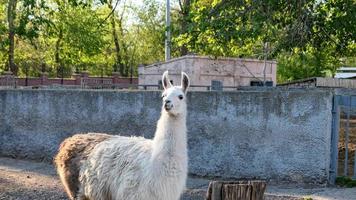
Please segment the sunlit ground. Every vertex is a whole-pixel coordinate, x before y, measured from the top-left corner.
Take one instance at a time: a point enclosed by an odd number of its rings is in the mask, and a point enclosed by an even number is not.
[[[49,199],[58,200],[65,200],[67,199],[61,184],[52,165],[45,163],[41,163],[30,161],[19,160],[6,158],[0,158],[0,199],[9,199],[28,200],[32,199],[41,200]],[[273,199],[296,199],[311,198],[317,200],[356,200],[356,188],[331,188],[317,187],[303,188],[292,186],[279,185],[275,186],[267,185],[266,200]],[[187,190],[181,200],[201,200],[205,199],[205,194],[209,181],[208,179],[198,178],[189,178],[187,184]],[[292,195],[295,198],[291,198]]]

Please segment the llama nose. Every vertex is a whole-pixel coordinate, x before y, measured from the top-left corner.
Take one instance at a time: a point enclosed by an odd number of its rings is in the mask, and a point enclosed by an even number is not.
[[[172,105],[170,100],[165,100],[165,102],[164,106],[166,110],[169,110],[174,106]]]

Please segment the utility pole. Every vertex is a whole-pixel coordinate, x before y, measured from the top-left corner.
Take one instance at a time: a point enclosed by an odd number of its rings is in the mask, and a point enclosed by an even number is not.
[[[166,35],[165,42],[165,60],[167,61],[171,59],[170,50],[171,52],[171,48],[170,33],[170,22],[171,24],[170,15],[170,0],[166,0],[166,32],[165,37]]]
[[[267,61],[267,57],[269,52],[267,51],[269,51],[268,46],[268,42],[265,42],[264,45],[264,62],[263,77],[263,86],[266,86],[266,73]]]

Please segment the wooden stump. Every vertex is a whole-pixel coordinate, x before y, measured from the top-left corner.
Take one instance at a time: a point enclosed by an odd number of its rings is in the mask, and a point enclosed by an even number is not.
[[[266,188],[266,181],[254,180],[252,181],[214,181],[210,182],[207,194],[207,200],[263,200],[264,193]]]

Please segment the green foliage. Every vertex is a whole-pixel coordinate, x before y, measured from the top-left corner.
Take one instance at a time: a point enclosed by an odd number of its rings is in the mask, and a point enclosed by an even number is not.
[[[336,185],[343,186],[343,187],[347,187],[351,188],[352,187],[356,187],[356,180],[352,180],[350,177],[340,176],[341,177],[337,177],[336,180]]]
[[[164,58],[164,51],[165,29],[165,21],[164,8],[157,2],[153,1],[145,0],[143,6],[134,8],[134,12],[136,13],[138,18],[138,22],[134,24],[131,28],[130,32],[133,34],[131,39],[133,43],[136,43],[137,47],[142,50],[136,52],[138,56],[142,63],[149,64],[159,61],[162,61]]]
[[[94,5],[93,1],[75,0],[67,0],[63,1],[55,0],[48,1],[40,0],[18,0],[15,25],[16,29],[15,41],[15,62],[19,69],[19,75],[23,76],[27,73],[32,76],[38,76],[43,68],[52,76],[61,76],[63,71],[64,76],[70,76],[74,71],[89,70],[92,75],[108,75],[112,73],[115,60],[115,48],[111,34],[112,30],[109,21],[105,19],[111,11],[107,6],[108,1],[103,1],[99,4]],[[133,74],[137,74],[137,64],[157,62],[163,59],[164,51],[164,9],[155,1],[147,1],[143,7],[123,4],[113,14],[117,25],[116,30],[118,34],[121,51],[122,62],[125,66],[125,75],[129,75],[132,67]],[[7,1],[0,0],[0,73],[4,68],[7,62],[8,44],[7,40],[8,34],[6,13]],[[130,21],[125,17],[129,15],[136,15],[136,21]]]
[[[344,64],[346,60],[356,55],[356,47],[355,43],[356,33],[356,2],[347,0],[317,1],[319,0],[294,2],[277,0],[251,1],[247,0],[241,1],[219,0],[195,0],[189,18],[190,23],[188,32],[175,38],[178,44],[187,46],[191,52],[208,55],[261,58],[264,43],[268,42],[271,49],[269,53],[269,59],[278,59],[278,81],[292,80],[314,76],[327,76],[334,75],[337,68]]]
[[[282,52],[277,56],[278,64],[278,71],[277,76],[278,82],[283,82],[301,79],[309,77],[330,77],[334,74],[336,70],[336,66],[340,66],[340,60],[329,53],[334,51],[329,49],[319,50],[310,46],[305,49],[307,50],[302,50],[298,48],[294,48],[292,52]]]
[[[252,1],[248,0],[237,1],[233,0],[182,0],[183,4],[172,8],[172,24],[170,28],[172,32],[171,56],[176,57],[181,55],[183,47],[187,48],[188,52],[204,55],[258,58],[262,59],[264,55],[264,44],[268,41],[269,47],[268,59],[276,59],[278,63],[278,81],[281,82],[315,76],[333,76],[339,66],[356,66],[356,2],[348,0],[338,0],[322,1],[318,0],[293,2],[289,1],[275,0]],[[129,76],[131,70],[137,75],[137,65],[142,64],[149,64],[164,60],[165,20],[165,4],[157,0],[143,0],[143,4],[136,4],[131,1],[120,1],[112,16],[115,22],[120,48],[119,56],[116,55],[116,48],[113,40],[111,22],[107,17],[111,11],[108,7],[108,3],[115,5],[116,1],[103,0],[97,1],[83,0],[17,0],[15,27],[15,62],[19,67],[19,75],[23,77],[26,72],[37,77],[44,68],[52,76],[69,75],[76,71],[87,70],[94,75],[111,75],[118,56],[121,60],[120,63],[124,66],[123,75]],[[8,46],[7,1],[0,0],[0,72],[3,70],[8,58]],[[173,1],[173,5],[177,5],[179,1]]]
[[[39,36],[40,28],[43,24],[48,23],[50,23],[49,19],[47,19],[45,15],[41,14],[44,12],[47,12],[49,8],[46,4],[45,0],[34,1],[36,0],[25,0],[23,1],[19,1],[18,10],[16,13],[17,23],[16,29],[15,31],[17,35],[23,39],[26,39],[31,40],[38,37]]]
[[[102,37],[104,30],[99,25],[102,20],[96,13],[94,13],[89,9],[81,7],[68,7],[61,11],[54,13],[54,27],[53,31],[54,41],[59,42],[59,50],[60,64],[67,66],[70,65],[77,66],[83,64],[88,57],[94,56],[100,53],[105,44],[104,38]]]
[[[7,30],[6,24],[5,21],[6,17],[5,12],[6,14],[5,0],[0,0],[0,57],[1,55],[1,51],[2,53],[5,49],[6,44],[7,40],[6,36]]]

